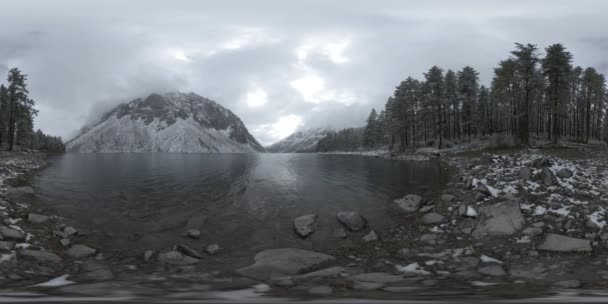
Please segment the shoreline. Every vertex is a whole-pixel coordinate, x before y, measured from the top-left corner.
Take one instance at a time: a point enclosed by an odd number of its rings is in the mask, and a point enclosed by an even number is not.
[[[472,292],[498,297],[516,286],[524,297],[545,295],[560,288],[601,288],[603,275],[608,277],[608,266],[602,255],[608,245],[608,234],[602,234],[605,223],[601,200],[608,195],[608,180],[601,178],[602,169],[608,168],[607,158],[591,159],[586,154],[565,156],[548,150],[551,174],[547,174],[544,166],[534,167],[546,154],[528,150],[459,151],[437,158],[455,170],[444,189],[438,192],[412,193],[407,202],[413,201],[417,208],[396,210],[394,216],[402,217],[402,222],[389,232],[378,233],[368,226],[363,239],[352,239],[352,245],[333,249],[328,263],[308,265],[309,274],[287,274],[270,279],[260,277],[258,273],[244,275],[239,271],[225,273],[196,271],[190,265],[196,262],[178,250],[161,253],[153,252],[140,260],[118,260],[102,251],[87,246],[87,236],[70,233],[73,228],[65,226],[61,217],[52,214],[36,205],[32,193],[23,188],[18,195],[5,189],[6,177],[2,177],[2,207],[4,227],[26,234],[21,241],[14,241],[16,248],[10,254],[0,250],[0,280],[9,291],[34,290],[51,295],[85,295],[98,296],[116,288],[133,296],[169,295],[177,290],[193,290],[207,296],[219,290],[241,291],[248,290],[253,297],[268,295],[283,297],[341,298],[362,296],[376,299],[433,298],[432,291],[438,289],[455,291],[451,296],[456,298]],[[22,186],[49,163],[44,155],[17,153],[17,157],[26,155],[25,160],[4,162],[0,160],[0,165],[9,176],[24,175],[16,185]],[[576,242],[573,253],[562,248],[556,252],[544,245],[549,235],[567,236],[560,243]],[[497,225],[496,210],[501,210],[514,227]],[[387,158],[387,154],[325,153],[369,156]],[[520,169],[529,168],[530,178],[520,179]],[[272,252],[276,254],[299,256],[300,252]],[[481,223],[488,235],[477,236]],[[571,170],[572,177],[557,177],[567,173],[561,169]],[[575,190],[586,183],[590,185],[583,192]],[[389,159],[412,160],[406,157],[397,158],[388,154]],[[144,270],[145,265],[156,267],[153,271]],[[68,255],[69,248],[79,248]],[[151,291],[143,287],[157,286]],[[180,257],[172,260],[175,251]],[[590,150],[598,156],[603,152]],[[49,285],[33,287],[41,283]]]

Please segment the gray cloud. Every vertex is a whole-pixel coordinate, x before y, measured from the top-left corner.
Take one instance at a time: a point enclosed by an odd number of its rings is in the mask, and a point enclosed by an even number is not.
[[[482,82],[489,83],[495,64],[508,56],[514,42],[533,42],[542,47],[555,42],[564,43],[575,56],[576,64],[599,67],[603,73],[608,67],[604,56],[608,48],[608,36],[603,32],[608,25],[608,3],[586,0],[578,1],[574,7],[571,1],[511,1],[507,2],[471,1],[293,1],[177,1],[145,0],[125,1],[23,0],[4,3],[0,16],[0,73],[5,74],[9,67],[18,66],[29,75],[29,88],[40,109],[35,126],[67,138],[73,136],[81,126],[118,103],[154,92],[173,91],[192,91],[217,101],[239,115],[258,139],[266,145],[285,135],[286,123],[302,128],[332,126],[337,128],[362,125],[371,107],[381,108],[399,81],[408,76],[420,77],[432,64],[456,71],[468,64],[479,70]],[[263,92],[258,98],[266,97],[266,104],[247,104],[247,95],[252,92]]]

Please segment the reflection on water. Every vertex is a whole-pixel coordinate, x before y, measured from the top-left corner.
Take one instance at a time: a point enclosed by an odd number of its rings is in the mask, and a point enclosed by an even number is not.
[[[65,154],[56,158],[53,165],[41,173],[35,180],[35,187],[44,203],[58,211],[79,228],[88,229],[91,235],[105,246],[138,253],[150,249],[163,249],[180,242],[189,242],[180,236],[188,228],[199,228],[203,234],[196,245],[218,243],[225,249],[226,254],[242,255],[250,259],[252,252],[273,247],[318,248],[331,241],[331,232],[339,225],[335,218],[336,212],[343,210],[356,210],[361,212],[375,229],[380,230],[390,225],[386,208],[391,199],[417,190],[420,185],[439,186],[442,179],[439,162],[403,162],[342,155],[290,154],[192,154],[170,153],[118,153],[114,154]],[[297,239],[292,230],[292,218],[309,213],[319,214],[319,230],[306,240]]]

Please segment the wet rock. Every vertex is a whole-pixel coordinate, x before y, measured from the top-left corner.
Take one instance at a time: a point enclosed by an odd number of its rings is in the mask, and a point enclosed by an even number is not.
[[[299,237],[305,238],[314,232],[316,228],[317,216],[316,214],[307,214],[309,215],[304,215],[297,218],[293,220],[293,226],[294,230]]]
[[[555,185],[558,185],[558,181],[556,177],[551,170],[547,167],[543,167],[541,173],[542,180],[544,185],[548,187]]]
[[[308,289],[308,293],[312,295],[331,295],[333,292],[333,288],[332,288],[328,286],[316,286]]]
[[[567,280],[563,281],[555,282],[553,285],[554,287],[561,288],[569,289],[580,288],[582,285],[581,281],[577,280]]]
[[[28,216],[27,221],[31,223],[38,224],[40,224],[46,222],[49,218],[48,216],[39,214],[29,213]]]
[[[478,272],[485,275],[492,276],[504,276],[507,274],[499,263],[491,263],[477,269]]]
[[[236,273],[253,278],[263,280],[273,277],[278,277],[298,274],[313,271],[322,267],[335,261],[335,257],[321,253],[292,248],[281,248],[279,249],[270,249],[259,252],[254,258],[254,264],[249,266],[238,269]]]
[[[442,223],[445,219],[446,218],[442,215],[437,213],[427,213],[429,214],[425,214],[422,218],[422,222],[427,225],[437,224]]]
[[[523,166],[525,167],[521,167],[518,171],[518,175],[520,179],[526,180],[530,180],[532,175],[532,174],[531,170],[527,167]]]
[[[556,172],[557,177],[564,179],[569,178],[573,176],[573,172],[570,170],[566,168],[563,168]]]
[[[488,237],[511,235],[515,233],[524,226],[525,220],[520,210],[520,204],[518,199],[513,199],[509,201],[495,204],[488,206],[479,207],[479,217],[475,226],[472,232],[472,236],[477,239]]]
[[[25,233],[22,232],[8,227],[6,226],[0,226],[0,235],[5,239],[9,240],[24,241],[26,237]]]
[[[378,239],[378,237],[376,233],[372,230],[366,235],[362,238],[362,241],[367,242],[377,241]]]
[[[376,272],[374,273],[365,273],[354,276],[350,278],[355,281],[365,282],[378,283],[391,283],[400,282],[405,280],[403,276],[391,274],[383,272]]]
[[[404,197],[393,201],[393,206],[396,211],[402,213],[410,213],[418,211],[420,207],[422,198],[420,196],[412,194],[409,194]]]
[[[441,195],[440,199],[445,203],[451,203],[455,198],[455,196],[450,194],[445,194]]]
[[[200,238],[201,234],[200,230],[196,229],[188,229],[184,234],[185,236],[193,239],[197,239]]]
[[[464,204],[460,204],[458,208],[458,215],[460,216],[464,216],[462,217],[466,216],[467,206]]]
[[[9,188],[3,196],[9,200],[17,200],[17,201],[21,200],[25,198],[30,198],[34,197],[35,193],[32,187],[28,186],[24,186],[26,187]]]
[[[148,250],[144,252],[144,261],[148,262],[149,261],[150,261],[154,254],[154,251],[150,250]]]
[[[64,234],[69,237],[70,236],[75,235],[79,232],[76,229],[70,226],[68,226],[64,228],[63,231]]]
[[[209,255],[213,255],[221,251],[221,247],[217,244],[211,244],[207,246],[205,250]]]
[[[332,233],[332,235],[334,238],[343,239],[347,237],[347,233],[343,227],[339,227],[335,229],[334,229]]]
[[[10,251],[14,249],[15,245],[15,243],[14,242],[6,241],[0,241],[0,251]]]
[[[435,206],[433,205],[426,205],[428,206],[421,207],[419,210],[420,213],[425,213],[429,212],[434,209]]]
[[[552,164],[548,157],[544,156],[543,156],[533,160],[532,165],[534,167],[540,169],[546,167],[550,167]]]
[[[202,259],[203,257],[203,255],[196,250],[186,245],[182,244],[178,244],[176,247],[177,251],[187,256],[189,256],[198,259]]]
[[[46,251],[34,250],[22,249],[24,250],[19,250],[17,253],[18,257],[29,258],[31,258],[41,263],[58,263],[62,261],[61,257],[52,252]]]
[[[81,244],[77,244],[72,246],[72,247],[65,251],[65,254],[73,258],[82,258],[94,255],[97,253],[97,250]]]
[[[589,240],[576,238],[557,234],[549,233],[545,238],[540,245],[537,246],[537,249],[547,251],[570,252],[584,252],[592,250]]]
[[[337,219],[348,229],[352,231],[359,231],[363,229],[367,226],[367,222],[358,212],[352,211],[342,211],[337,213]]]

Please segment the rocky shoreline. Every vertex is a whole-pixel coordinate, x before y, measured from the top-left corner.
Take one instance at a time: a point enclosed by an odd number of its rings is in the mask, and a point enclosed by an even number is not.
[[[84,296],[114,296],[129,299],[152,296],[214,299],[238,296],[317,297],[403,299],[465,298],[473,294],[489,297],[520,297],[545,296],[556,290],[579,288],[603,288],[608,277],[608,236],[603,203],[608,195],[608,162],[602,146],[596,153],[565,155],[559,151],[500,151],[453,154],[440,157],[455,173],[445,189],[439,192],[422,187],[419,193],[410,193],[391,202],[391,215],[399,223],[388,231],[376,231],[365,221],[365,214],[345,210],[335,215],[344,228],[335,231],[336,248],[324,253],[291,248],[267,249],[255,255],[250,266],[224,271],[201,272],[194,266],[202,259],[222,254],[222,249],[214,243],[200,250],[179,243],[179,237],[196,239],[200,232],[191,229],[176,237],[176,247],[159,251],[149,250],[136,257],[117,256],[94,246],[78,228],[65,225],[62,218],[36,204],[35,193],[27,184],[28,176],[46,164],[44,155],[15,153],[0,155],[1,198],[0,255],[0,293],[27,297],[26,292],[35,291],[41,295]],[[305,239],[317,229],[315,214],[304,214],[294,220],[294,236]],[[513,287],[518,289],[517,295],[513,295]]]

